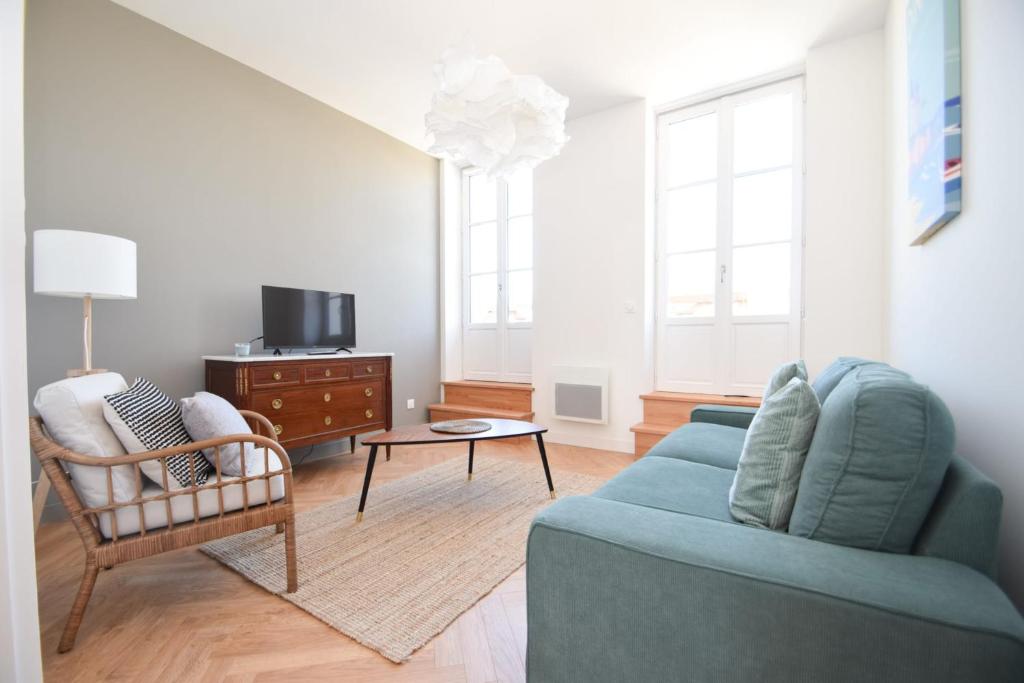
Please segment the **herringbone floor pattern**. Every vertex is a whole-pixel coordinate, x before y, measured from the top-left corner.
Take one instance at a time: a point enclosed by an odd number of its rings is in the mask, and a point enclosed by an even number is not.
[[[73,651],[56,655],[56,645],[81,576],[83,557],[80,541],[69,522],[42,525],[37,537],[39,596],[46,681],[283,681],[508,682],[523,681],[526,625],[524,572],[521,568],[402,665],[397,665],[341,634],[291,604],[260,589],[195,549],[187,549],[136,562],[101,573]],[[295,470],[296,499],[301,511],[360,491],[368,449],[360,447],[354,455],[345,454],[300,465]],[[551,444],[547,447],[557,489],[559,471],[573,471],[608,479],[633,460],[629,455]],[[379,460],[374,472],[374,487],[454,457],[466,458],[465,444],[395,448],[390,462]],[[538,459],[535,443],[511,444],[480,442],[476,453],[533,462]]]

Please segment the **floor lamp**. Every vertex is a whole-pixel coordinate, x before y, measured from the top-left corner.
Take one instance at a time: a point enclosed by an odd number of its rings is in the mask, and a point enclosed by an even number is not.
[[[82,329],[83,363],[81,368],[68,370],[67,377],[75,377],[106,372],[92,367],[92,305],[94,299],[134,299],[137,295],[137,263],[135,242],[123,238],[83,231],[46,229],[35,231],[33,243],[34,259],[34,293],[83,299],[83,320]],[[41,470],[33,501],[34,523],[38,526],[50,486],[49,480]]]

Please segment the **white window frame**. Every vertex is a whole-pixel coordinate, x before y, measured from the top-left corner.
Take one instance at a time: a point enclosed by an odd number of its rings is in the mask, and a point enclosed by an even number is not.
[[[508,360],[509,345],[508,330],[533,328],[533,318],[528,322],[508,322],[508,273],[528,270],[533,273],[535,264],[531,262],[530,268],[518,268],[510,271],[508,267],[508,224],[510,219],[525,215],[534,216],[533,212],[509,217],[508,212],[508,183],[500,178],[496,180],[497,205],[496,210],[496,241],[497,247],[496,268],[496,318],[494,323],[473,323],[471,315],[471,276],[487,273],[470,273],[470,229],[472,225],[470,221],[470,178],[483,172],[475,168],[462,169],[461,215],[460,219],[462,236],[462,279],[463,353],[466,348],[465,332],[475,330],[494,330],[497,338],[497,350],[498,366],[491,371],[484,372],[467,369],[464,362],[464,379],[506,382],[531,382],[531,374],[510,372]]]
[[[763,385],[737,381],[731,357],[734,343],[730,337],[736,324],[757,325],[788,323],[790,332],[787,352],[791,358],[800,357],[802,346],[804,243],[803,211],[804,161],[804,81],[801,75],[765,85],[760,85],[660,113],[657,118],[656,167],[656,294],[655,377],[657,390],[695,393],[757,395],[762,391]],[[749,316],[737,316],[732,313],[733,250],[732,229],[734,140],[733,135],[733,112],[736,106],[780,92],[794,95],[792,183],[793,226],[790,241],[790,308],[788,314]],[[715,314],[703,317],[669,317],[668,312],[667,272],[666,195],[668,191],[685,185],[667,186],[668,170],[668,125],[710,113],[717,113],[718,133],[717,204]],[[711,382],[698,384],[668,380],[664,375],[666,354],[677,352],[666,343],[665,333],[668,326],[715,326],[716,350]],[[760,169],[752,174],[775,169]]]

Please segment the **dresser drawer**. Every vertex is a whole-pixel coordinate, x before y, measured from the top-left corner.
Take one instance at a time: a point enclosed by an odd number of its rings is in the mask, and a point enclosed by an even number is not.
[[[352,361],[352,377],[383,377],[385,372],[385,363],[382,361],[361,361],[357,359]]]
[[[323,407],[303,412],[267,416],[272,423],[279,440],[285,444],[290,441],[329,433],[350,431],[355,428],[367,430],[381,428],[385,420],[382,408],[378,406],[372,408],[355,406],[340,406],[331,407],[325,403]]]
[[[351,377],[351,367],[349,363],[326,363],[322,365],[308,365],[304,367],[304,382],[309,383],[331,382],[347,379]]]
[[[252,402],[253,410],[273,420],[275,415],[290,415],[311,411],[322,411],[326,409],[337,411],[350,408],[365,412],[366,408],[374,411],[374,419],[383,409],[384,383],[382,378],[368,378],[366,379],[311,387],[283,389],[279,391],[263,389],[252,393]],[[361,424],[362,420],[354,423]]]
[[[258,365],[251,369],[252,386],[255,387],[296,385],[300,383],[300,367],[293,365],[267,365],[269,366]]]

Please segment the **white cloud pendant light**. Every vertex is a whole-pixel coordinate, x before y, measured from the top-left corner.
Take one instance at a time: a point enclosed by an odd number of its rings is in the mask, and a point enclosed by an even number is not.
[[[480,58],[466,51],[451,48],[445,51],[440,62],[434,66],[437,83],[431,109],[425,116],[426,126],[434,141],[429,151],[483,169],[490,177],[507,177],[524,168],[533,168],[542,162],[557,155],[567,140],[564,122],[569,101],[538,77],[513,75],[498,56]]]

